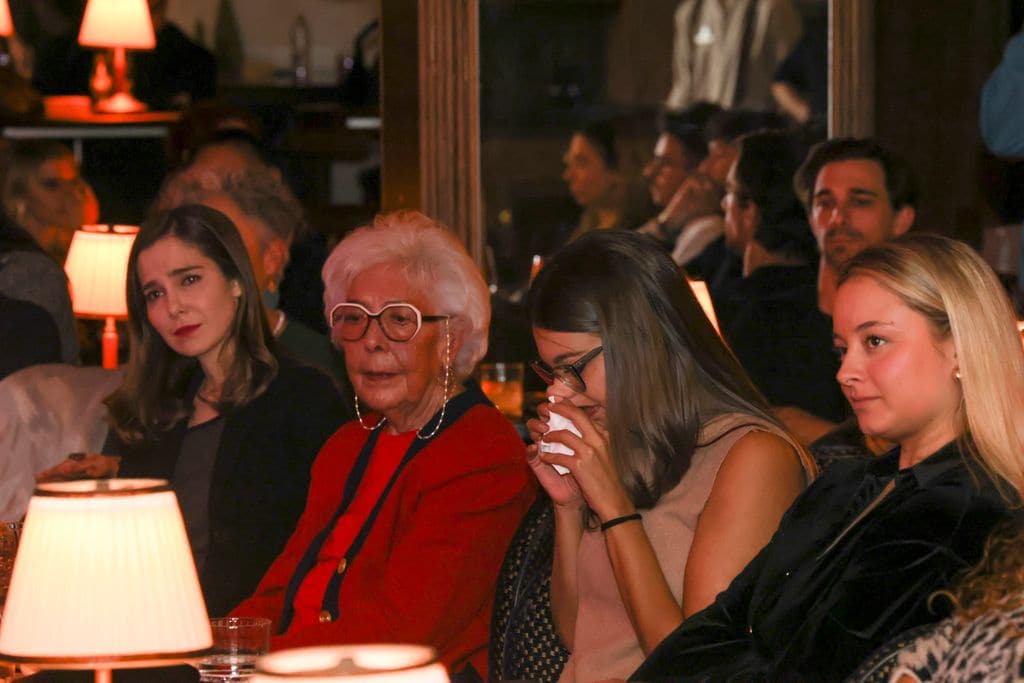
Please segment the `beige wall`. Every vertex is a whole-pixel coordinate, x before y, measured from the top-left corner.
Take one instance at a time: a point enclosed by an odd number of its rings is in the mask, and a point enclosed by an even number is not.
[[[244,76],[246,80],[266,81],[271,79],[274,71],[287,68],[291,62],[289,30],[297,14],[304,14],[309,24],[312,42],[311,58],[314,83],[334,83],[337,79],[337,67],[339,56],[350,54],[354,38],[365,25],[379,16],[379,0],[231,0],[239,26],[246,62]],[[203,24],[206,47],[212,46],[219,0],[168,0],[168,18],[195,38],[197,21]]]

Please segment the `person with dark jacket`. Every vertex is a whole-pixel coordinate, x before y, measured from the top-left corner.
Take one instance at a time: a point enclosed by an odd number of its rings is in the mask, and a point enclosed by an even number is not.
[[[102,453],[64,462],[41,474],[40,478],[109,475],[168,478],[178,497],[210,616],[223,616],[253,590],[266,569],[282,549],[305,505],[311,465],[321,446],[345,419],[343,404],[331,378],[276,352],[249,259],[239,233],[224,214],[204,206],[186,205],[144,221],[129,257],[128,305],[131,352],[123,384],[106,400],[112,426]]]
[[[718,314],[722,335],[768,401],[775,406],[796,406],[822,418],[837,422],[846,415],[846,403],[834,378],[839,365],[832,348],[832,327],[830,319],[817,308],[817,246],[801,205],[790,182],[804,155],[803,145],[791,135],[778,131],[760,131],[739,138],[739,154],[727,176],[723,203],[726,242],[743,260],[743,277],[725,289],[727,301]]]
[[[842,360],[837,377],[864,433],[893,441],[899,446],[883,458],[851,460],[826,470],[790,508],[770,542],[708,608],[690,618],[664,639],[632,676],[637,681],[836,681],[845,679],[869,654],[895,635],[946,616],[928,605],[930,595],[948,586],[954,575],[980,560],[987,535],[1020,507],[1024,478],[1024,355],[1011,306],[995,274],[969,246],[944,237],[913,234],[861,252],[849,264],[840,279],[834,307],[834,341]]]

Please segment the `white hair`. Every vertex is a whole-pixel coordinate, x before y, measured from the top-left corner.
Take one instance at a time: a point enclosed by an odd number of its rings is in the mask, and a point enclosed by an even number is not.
[[[330,254],[322,271],[325,287],[324,302],[326,316],[337,303],[346,301],[349,288],[356,277],[370,268],[383,264],[395,266],[411,283],[425,291],[438,307],[437,313],[452,316],[453,324],[462,326],[465,332],[462,345],[453,363],[453,370],[460,379],[468,376],[487,350],[490,313],[489,290],[479,269],[455,235],[441,224],[417,211],[399,211],[377,216],[371,225],[359,228],[344,238]]]

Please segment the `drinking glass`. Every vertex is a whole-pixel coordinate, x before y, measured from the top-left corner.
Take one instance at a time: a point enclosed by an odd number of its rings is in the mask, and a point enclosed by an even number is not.
[[[202,659],[199,664],[200,679],[201,683],[222,683],[249,680],[254,673],[256,659],[269,651],[271,621],[265,618],[249,617],[225,617],[211,619],[211,628],[213,636],[213,647],[211,653]]]
[[[520,362],[512,363],[506,362],[482,363],[479,369],[479,378],[481,389],[502,413],[512,420],[518,420],[522,418],[523,393],[523,380],[524,364]]]

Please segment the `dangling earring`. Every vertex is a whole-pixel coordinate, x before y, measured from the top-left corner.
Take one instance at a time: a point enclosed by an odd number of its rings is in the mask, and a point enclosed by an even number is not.
[[[437,423],[431,432],[427,435],[422,434],[422,429],[415,435],[422,440],[427,440],[435,436],[443,423],[448,400],[453,371],[451,367],[451,336],[449,323],[449,319],[445,318],[445,348],[443,374],[444,378],[443,401],[439,417]]]
[[[354,406],[358,421],[362,428],[367,431],[373,431],[382,426],[387,418],[382,416],[378,423],[372,427],[365,424],[360,411],[358,395],[354,395]]]

